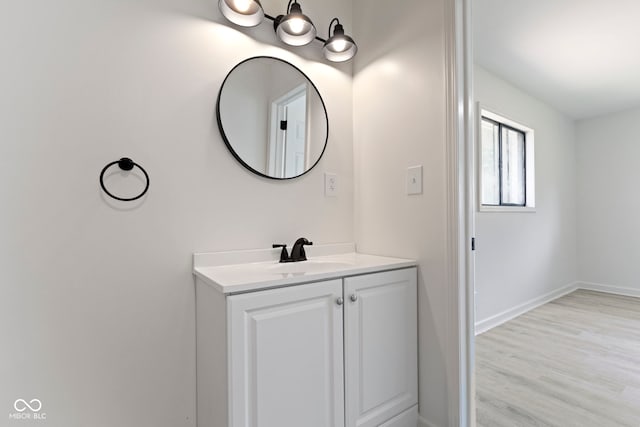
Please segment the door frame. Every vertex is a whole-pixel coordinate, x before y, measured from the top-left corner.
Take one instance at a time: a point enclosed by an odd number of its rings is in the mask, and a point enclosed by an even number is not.
[[[446,131],[447,191],[447,245],[448,301],[447,338],[448,416],[450,425],[460,427],[476,427],[474,358],[475,351],[474,322],[475,315],[474,282],[475,263],[471,243],[475,233],[475,195],[474,128],[472,25],[472,13],[471,0],[452,0],[445,3]]]
[[[309,118],[309,91],[307,83],[303,83],[288,91],[270,102],[269,119],[269,144],[268,142],[267,170],[271,176],[275,176],[281,174],[281,179],[285,177],[286,148],[287,148],[286,131],[281,134],[279,124],[282,119],[288,120],[285,104],[304,95],[305,97],[305,116],[305,168],[307,165],[307,161],[309,145],[309,128],[308,124]]]

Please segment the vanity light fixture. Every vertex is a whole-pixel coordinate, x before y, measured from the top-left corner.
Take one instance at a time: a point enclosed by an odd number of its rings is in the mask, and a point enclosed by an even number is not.
[[[289,0],[287,8],[287,14],[276,17],[274,21],[274,29],[280,40],[289,45],[296,46],[300,46],[307,45],[316,38],[317,31],[313,23],[307,16],[303,14],[300,4],[295,0]]]
[[[344,28],[336,17],[329,24],[328,41],[317,36],[317,31],[311,19],[302,13],[302,9],[297,0],[289,0],[287,7],[286,14],[275,17],[269,15],[264,12],[259,0],[219,0],[219,8],[226,19],[238,25],[245,27],[253,27],[259,25],[265,18],[272,21],[276,34],[281,41],[292,46],[303,46],[311,43],[314,39],[323,43],[323,52],[326,59],[333,62],[343,62],[351,59],[357,54],[357,46],[352,37],[345,35]]]
[[[354,40],[349,36],[345,34],[343,26],[339,22],[338,18],[334,18],[330,23],[328,32],[329,36],[328,40],[324,43],[323,52],[326,59],[335,62],[342,62],[347,61],[353,58],[357,52],[357,46]],[[334,23],[337,23],[333,29],[333,35],[331,35],[331,29]]]
[[[263,9],[259,0],[219,0],[219,8],[226,19],[238,25],[245,27],[253,27],[259,25],[263,20],[265,15]]]

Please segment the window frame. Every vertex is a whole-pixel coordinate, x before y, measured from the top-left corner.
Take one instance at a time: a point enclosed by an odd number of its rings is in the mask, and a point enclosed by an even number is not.
[[[536,211],[535,196],[535,137],[533,129],[509,118],[502,114],[495,113],[493,109],[489,110],[484,106],[477,102],[476,115],[476,156],[477,182],[478,182],[476,195],[477,203],[477,208],[479,212],[520,212],[524,213]],[[525,175],[525,205],[511,205],[507,204],[495,205],[482,205],[482,119],[484,118],[500,125],[500,133],[503,126],[504,127],[524,134],[525,155],[524,171]],[[500,179],[500,199],[502,199],[502,179]],[[500,163],[500,173],[502,176],[502,163]],[[503,155],[500,151],[500,157]]]

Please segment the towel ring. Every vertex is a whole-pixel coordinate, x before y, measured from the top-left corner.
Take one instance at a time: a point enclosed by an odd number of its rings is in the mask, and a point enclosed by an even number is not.
[[[148,175],[144,168],[139,165],[129,158],[124,157],[119,160],[110,163],[105,166],[102,170],[100,174],[100,183],[101,187],[106,194],[112,198],[121,201],[134,201],[140,198],[145,195],[149,188],[150,180]],[[142,171],[146,179],[146,184],[144,189],[138,196],[130,198],[125,198],[119,197],[115,195],[108,191],[104,183],[104,175],[107,170],[112,166],[117,164],[120,169],[125,171],[129,171],[136,167]]]

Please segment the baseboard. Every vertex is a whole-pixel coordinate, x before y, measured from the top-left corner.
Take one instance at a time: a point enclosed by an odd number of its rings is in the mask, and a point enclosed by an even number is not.
[[[640,297],[640,289],[634,288],[629,288],[610,285],[587,282],[578,282],[577,284],[580,289],[588,290],[618,295],[636,297]]]
[[[425,417],[420,416],[419,419],[419,427],[440,427],[434,423],[432,423],[424,418]]]
[[[578,289],[581,284],[580,282],[574,282],[559,289],[521,304],[513,308],[504,311],[488,318],[475,323],[475,335],[478,335],[496,327],[525,313],[540,306],[566,295]]]

